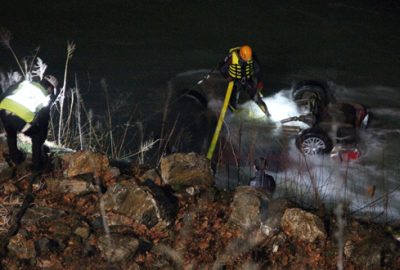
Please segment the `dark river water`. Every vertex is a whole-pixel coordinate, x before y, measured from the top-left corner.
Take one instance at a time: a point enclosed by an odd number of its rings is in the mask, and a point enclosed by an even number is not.
[[[314,79],[328,84],[336,96],[363,104],[369,108],[371,119],[369,127],[363,135],[363,144],[369,146],[360,162],[343,165],[325,159],[311,160],[311,171],[317,178],[321,197],[329,204],[345,203],[350,211],[385,220],[400,220],[399,178],[400,148],[400,78],[399,74],[400,56],[400,2],[393,0],[368,1],[314,0],[216,1],[212,0],[192,1],[159,0],[147,1],[102,0],[38,1],[7,1],[2,1],[0,13],[0,27],[4,27],[12,32],[11,44],[18,57],[30,56],[40,44],[39,55],[48,66],[48,72],[62,79],[65,66],[67,43],[73,41],[76,45],[76,49],[69,63],[67,79],[68,87],[75,87],[75,75],[84,94],[86,106],[93,109],[94,114],[102,114],[105,109],[105,95],[99,84],[102,78],[107,82],[110,101],[117,103],[113,98],[122,96],[124,106],[133,109],[149,130],[160,125],[160,115],[155,113],[168,97],[168,89],[177,90],[193,87],[226,55],[230,48],[247,44],[256,52],[263,68],[264,94],[267,105],[277,93],[288,91],[293,83],[306,79]],[[310,201],[311,190],[309,178],[293,168],[285,171],[271,171],[278,182],[278,194],[300,197],[302,201]],[[209,97],[212,93],[214,99],[223,100],[226,85],[217,71],[210,79],[212,91],[202,93]],[[7,48],[0,47],[0,67],[3,71],[18,70],[16,62]],[[366,196],[366,188],[374,184],[377,188],[374,198]],[[221,171],[217,178],[222,186],[226,185],[227,174]],[[299,159],[294,149],[291,158]]]

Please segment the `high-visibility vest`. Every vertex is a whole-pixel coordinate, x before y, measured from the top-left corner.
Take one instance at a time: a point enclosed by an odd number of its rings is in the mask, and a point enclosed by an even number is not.
[[[13,113],[28,123],[32,122],[36,115],[41,109],[49,104],[50,100],[50,96],[46,89],[38,83],[29,81],[25,81],[19,84],[17,89],[13,91],[10,95],[4,98],[0,105],[0,109],[4,109],[9,111]]]
[[[248,79],[252,77],[254,72],[254,64],[252,59],[248,61],[243,65],[240,65],[239,60],[239,56],[237,52],[242,47],[238,47],[230,50],[230,52],[232,55],[232,62],[229,67],[229,74],[232,78],[241,79],[242,77],[246,77]]]

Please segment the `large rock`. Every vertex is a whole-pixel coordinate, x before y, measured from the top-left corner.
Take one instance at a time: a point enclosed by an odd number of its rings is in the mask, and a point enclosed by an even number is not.
[[[28,241],[24,235],[18,233],[18,234],[15,235],[11,237],[9,243],[7,247],[9,251],[13,254],[15,254],[18,258],[23,259],[28,259],[36,257],[36,253],[34,241],[30,239]]]
[[[285,233],[295,238],[311,243],[315,242],[317,239],[325,241],[327,234],[325,229],[324,224],[319,217],[311,213],[305,211],[298,208],[294,208],[286,210],[281,220],[281,226]]]
[[[356,264],[362,267],[362,269],[380,269],[392,266],[396,259],[398,259],[400,255],[400,244],[392,235],[384,233],[375,233],[368,236],[363,240],[359,243],[352,253],[351,257],[351,261]]]
[[[27,224],[29,225],[34,224],[40,221],[47,221],[59,218],[66,215],[66,212],[61,210],[53,209],[54,208],[40,206],[33,204],[32,207],[27,208],[27,209],[24,215],[21,220],[22,225],[23,224]]]
[[[122,262],[127,261],[132,259],[136,253],[139,247],[139,240],[131,236],[127,235],[126,236],[122,235],[111,234],[109,237],[107,235],[103,235],[99,237],[97,242],[97,246],[101,252],[103,258],[107,259],[110,263]]]
[[[104,173],[108,168],[109,164],[109,161],[106,155],[103,155],[99,153],[94,153],[90,151],[80,151],[68,154],[63,156],[62,159],[63,160],[65,169],[63,173],[64,177],[72,177],[89,173],[93,173],[94,177],[97,177]]]
[[[156,226],[159,228],[164,228],[172,224],[174,220],[174,215],[176,212],[176,208],[171,202],[165,194],[162,189],[150,181],[148,181],[143,185],[138,185],[133,181],[125,180],[110,186],[104,196],[104,202],[106,210],[125,216],[145,225],[150,228]]]
[[[206,157],[193,153],[185,154],[181,153],[177,153],[165,157],[161,159],[161,175],[163,180],[166,184],[182,186],[186,187],[193,186],[199,186],[203,188],[207,188],[212,187],[214,183],[213,172],[211,168],[211,162]]]
[[[73,179],[65,179],[51,178],[47,178],[46,181],[47,187],[51,189],[52,191],[65,194],[72,193],[79,196],[79,195],[83,195],[91,193],[98,193],[100,188],[99,186],[95,185],[94,185],[90,182],[84,180],[71,178]]]
[[[271,200],[271,196],[270,192],[266,189],[261,189],[248,186],[241,186],[236,188],[234,197],[233,201],[230,206],[232,211],[228,221],[226,225],[226,229],[231,229],[236,228],[240,229],[244,231],[249,231],[259,229],[261,224],[262,220],[266,219],[268,212],[268,204]]]
[[[292,208],[298,208],[301,206],[300,205],[285,198],[277,198],[272,200],[269,204],[268,212],[268,216],[266,220],[262,222],[261,229],[264,234],[269,235],[274,232],[279,231],[280,227],[281,220],[286,210]]]

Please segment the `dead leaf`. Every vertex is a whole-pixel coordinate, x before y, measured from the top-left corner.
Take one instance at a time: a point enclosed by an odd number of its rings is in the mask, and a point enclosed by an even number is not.
[[[367,194],[371,196],[371,198],[374,196],[376,187],[373,185],[372,185],[368,187],[367,190]]]

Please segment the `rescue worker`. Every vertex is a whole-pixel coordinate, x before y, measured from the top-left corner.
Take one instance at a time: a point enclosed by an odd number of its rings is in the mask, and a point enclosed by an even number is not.
[[[43,168],[47,161],[47,155],[42,151],[43,145],[47,137],[50,114],[50,108],[56,97],[55,92],[58,82],[56,78],[51,75],[47,75],[39,82],[25,80],[10,86],[0,98],[0,118],[6,131],[10,157],[14,166],[20,164],[25,160],[25,155],[17,147],[17,133],[21,132],[28,136],[32,139],[32,160],[33,170],[37,171]]]
[[[250,180],[248,185],[252,187],[263,188],[270,190],[271,196],[275,193],[276,183],[273,177],[265,172],[267,165],[266,159],[262,158],[257,158],[254,162],[253,168],[256,170],[256,175],[252,178]]]
[[[259,81],[260,69],[260,65],[256,55],[249,46],[246,45],[241,47],[232,48],[227,56],[220,63],[220,72],[225,77],[228,82],[234,81],[234,86],[232,90],[232,94],[230,99],[229,104],[232,109],[236,110],[236,106],[239,99],[241,89],[244,89],[249,95],[251,99],[255,101],[263,112],[268,116],[269,116],[268,108],[262,99],[262,96],[260,92],[263,86],[262,82]]]

